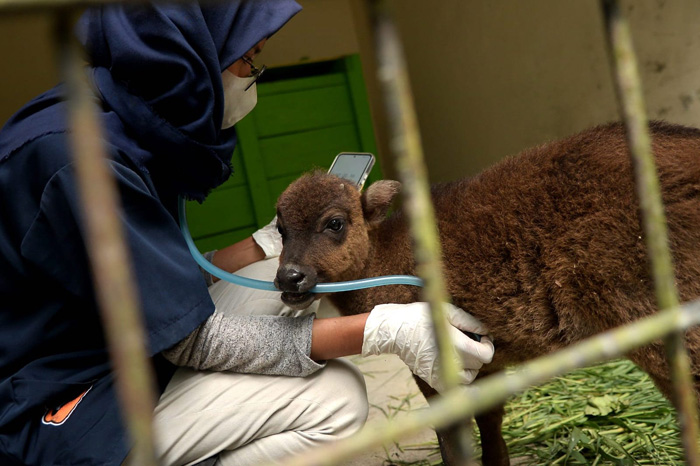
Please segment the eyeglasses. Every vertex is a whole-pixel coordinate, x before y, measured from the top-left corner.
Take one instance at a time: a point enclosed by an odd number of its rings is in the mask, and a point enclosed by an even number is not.
[[[253,64],[252,60],[244,55],[240,58],[251,68],[251,73],[250,77],[253,78],[249,84],[245,89],[246,92],[260,77],[266,69],[266,65],[262,65],[262,67],[258,68]]]

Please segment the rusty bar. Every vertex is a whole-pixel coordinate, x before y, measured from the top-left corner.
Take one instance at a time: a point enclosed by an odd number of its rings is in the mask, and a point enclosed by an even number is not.
[[[32,13],[50,11],[62,16],[68,9],[76,10],[84,8],[91,5],[97,5],[110,3],[114,0],[0,0],[0,14],[5,13]]]
[[[449,301],[442,272],[441,251],[422,148],[418,122],[400,38],[387,3],[383,0],[370,0],[368,4],[374,33],[377,52],[377,73],[389,122],[390,146],[396,161],[397,172],[402,183],[402,193],[413,239],[417,274],[424,279],[423,296],[431,307],[435,337],[437,341],[443,373],[443,385],[449,389],[459,385],[458,367],[450,356],[453,352],[451,339],[448,332],[448,324],[444,315],[443,304]],[[471,423],[465,423],[447,434],[458,464],[470,464],[472,455],[471,436]]]
[[[57,14],[68,9],[76,10],[88,7],[108,4],[113,3],[133,3],[135,4],[148,2],[150,0],[0,0],[0,13],[14,13],[55,11]],[[173,3],[189,1],[187,0],[166,0]]]
[[[153,0],[0,0],[0,14],[7,13],[31,13],[52,11],[57,12],[70,9],[74,11],[81,10],[89,7],[116,3],[137,4],[146,4]],[[162,0],[171,3],[186,3],[191,0]],[[214,3],[224,1],[222,0],[198,0],[202,3]]]
[[[605,18],[609,50],[611,55],[619,104],[626,125],[628,142],[633,162],[645,236],[659,309],[676,308],[679,302],[669,245],[665,217],[651,144],[645,107],[642,94],[641,84],[628,21],[621,12],[618,0],[601,0]],[[698,465],[700,460],[698,449],[697,403],[691,374],[689,357],[684,342],[684,331],[669,335],[665,341],[674,390],[674,400],[677,410],[687,465]]]
[[[60,67],[70,94],[69,102],[71,126],[70,138],[75,160],[76,176],[83,206],[84,229],[89,257],[92,265],[94,285],[115,372],[116,388],[123,408],[126,425],[134,445],[131,455],[134,464],[149,466],[156,464],[153,446],[152,419],[155,403],[155,382],[145,348],[146,341],[128,255],[121,224],[117,214],[119,207],[116,184],[109,170],[99,123],[96,116],[96,98],[88,86],[85,73],[72,32],[72,10],[65,9],[55,12],[55,35],[61,62]]]

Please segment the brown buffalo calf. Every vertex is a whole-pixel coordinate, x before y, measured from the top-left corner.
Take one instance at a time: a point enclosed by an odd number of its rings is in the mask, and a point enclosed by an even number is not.
[[[480,376],[541,356],[603,331],[620,326],[657,311],[624,128],[619,123],[597,127],[574,136],[530,149],[499,163],[474,178],[434,186],[432,191],[443,254],[444,272],[452,302],[488,325],[496,350],[493,362],[482,369]],[[278,221],[285,243],[276,280],[286,304],[302,309],[315,298],[308,292],[315,284],[393,274],[415,274],[415,266],[406,218],[401,211],[385,217],[399,186],[395,181],[374,182],[362,195],[347,181],[316,171],[297,180],[278,199]],[[653,122],[650,127],[667,220],[677,284],[682,302],[700,297],[700,130]],[[420,288],[397,285],[328,295],[344,315],[367,312],[380,303],[406,303],[421,300]],[[500,431],[503,408],[475,417],[481,433],[484,465],[508,464],[508,454]],[[646,371],[665,395],[670,396],[670,380],[662,343],[658,341],[630,353],[628,357]],[[700,386],[700,333],[695,328],[686,333],[697,390]],[[443,455],[449,461],[449,450],[443,449]]]

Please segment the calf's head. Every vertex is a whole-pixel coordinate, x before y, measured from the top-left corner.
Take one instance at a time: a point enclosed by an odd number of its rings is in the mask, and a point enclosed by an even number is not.
[[[304,309],[321,296],[308,292],[318,283],[343,281],[361,278],[371,251],[369,234],[385,217],[392,200],[400,188],[400,183],[388,180],[375,182],[362,193],[349,181],[317,170],[303,176],[290,185],[277,200],[277,224],[283,240],[283,248],[274,284],[282,291],[282,301],[294,309]]]

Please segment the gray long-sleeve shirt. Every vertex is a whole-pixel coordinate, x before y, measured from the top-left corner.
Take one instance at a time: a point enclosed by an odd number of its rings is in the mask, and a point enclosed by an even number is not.
[[[310,357],[312,325],[315,315],[300,317],[229,315],[217,311],[183,340],[171,348],[163,352],[164,357],[174,365],[191,367],[198,370],[227,371],[243,373],[295,376],[307,376],[325,366],[314,361]]]
[[[164,357],[174,365],[190,367],[199,370],[225,371],[271,375],[306,376],[325,366],[310,359],[312,325],[315,315],[296,318],[276,316],[231,315],[217,311],[184,339],[174,346],[163,352]],[[208,272],[201,270],[208,285],[212,285],[212,277]],[[203,254],[210,263],[215,250]]]

